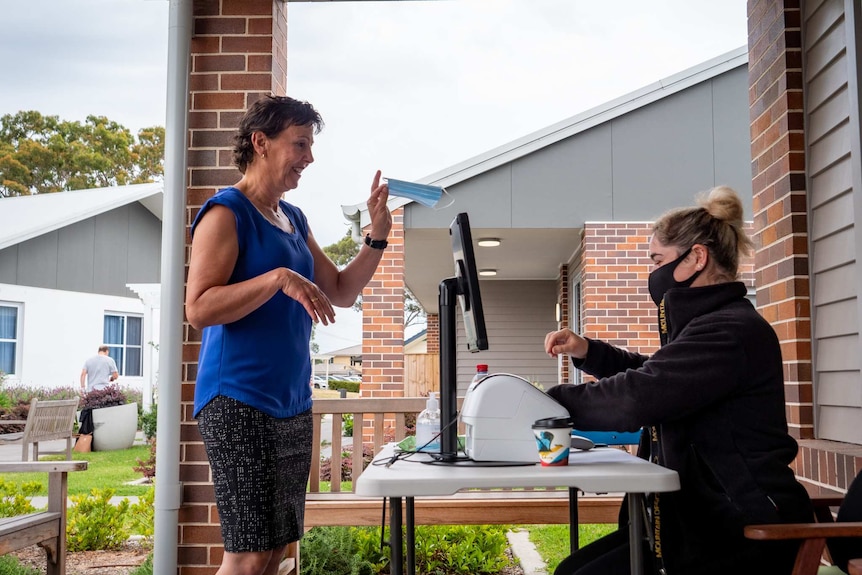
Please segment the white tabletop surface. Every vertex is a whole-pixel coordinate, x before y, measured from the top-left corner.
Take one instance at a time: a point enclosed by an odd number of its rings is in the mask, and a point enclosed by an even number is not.
[[[588,451],[572,451],[568,466],[544,467],[540,465],[498,466],[491,467],[470,461],[453,464],[426,464],[433,459],[425,454],[413,454],[408,459],[395,461],[389,468],[384,465],[395,454],[396,444],[387,444],[355,482],[354,493],[359,496],[379,497],[446,496],[468,488],[566,487],[576,487],[585,492],[594,493],[618,492],[641,493],[674,491],[679,489],[679,480],[676,472],[651,463],[616,448],[598,448]]]

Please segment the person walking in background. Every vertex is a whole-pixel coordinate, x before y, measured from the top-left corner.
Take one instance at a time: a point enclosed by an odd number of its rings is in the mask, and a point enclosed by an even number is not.
[[[97,389],[103,389],[111,385],[119,376],[117,367],[113,358],[109,356],[109,347],[106,345],[101,345],[98,349],[98,353],[85,361],[80,377],[80,386],[86,393]]]
[[[380,171],[374,176],[369,199],[370,232],[356,257],[341,271],[330,261],[316,241],[301,209],[281,199],[285,191],[295,189],[305,168],[313,162],[312,145],[323,124],[321,116],[309,103],[286,97],[266,96],[252,104],[239,123],[232,157],[243,178],[206,200],[193,223],[185,309],[190,324],[202,333],[193,409],[210,463],[225,552],[217,575],[275,575],[287,544],[298,541],[304,531],[305,492],[311,463],[312,437],[310,335],[313,321],[327,325],[335,320],[334,306],[350,307],[375,272],[385,250],[392,221],[387,205],[388,186],[380,183]]]
[[[649,294],[657,306],[661,346],[651,357],[630,352],[601,341],[583,337],[567,329],[548,333],[543,346],[551,358],[568,353],[575,367],[599,379],[582,385],[562,384],[549,389],[547,393],[567,408],[577,429],[635,431],[644,428],[638,455],[678,472],[681,490],[651,495],[644,511],[650,522],[650,540],[642,547],[650,573],[712,574],[791,573],[798,542],[761,542],[745,539],[742,528],[749,524],[806,522],[814,519],[809,499],[790,467],[799,450],[786,425],[782,355],[775,331],[747,299],[747,287],[737,279],[740,256],[749,253],[752,243],[743,229],[743,207],[738,195],[727,186],[712,189],[696,206],[671,210],[655,222],[649,252],[654,268],[648,279]],[[628,536],[623,528],[575,552],[560,563],[554,575],[629,574]]]

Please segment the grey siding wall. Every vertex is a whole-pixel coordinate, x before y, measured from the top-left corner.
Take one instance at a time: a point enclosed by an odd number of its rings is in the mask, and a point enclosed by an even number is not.
[[[489,350],[472,353],[468,352],[460,310],[456,311],[457,339],[457,375],[459,395],[464,395],[479,363],[488,364],[490,373],[500,372],[511,373],[542,384],[545,389],[558,383],[557,363],[543,352],[544,335],[556,329],[555,317],[556,283],[551,281],[480,281],[481,293],[485,321],[489,336]]]
[[[650,221],[670,207],[690,204],[695,193],[722,184],[733,186],[744,198],[746,213],[751,213],[751,185],[747,66],[740,67],[580,133],[521,158],[448,188],[456,202],[450,207],[433,211],[414,204],[405,207],[404,229],[447,227],[457,212],[470,212],[472,226],[480,228],[579,228],[586,221]]]
[[[124,286],[128,283],[160,283],[160,269],[161,221],[137,202],[88,219],[0,251],[0,283],[128,297],[136,296]]]
[[[820,438],[862,444],[862,378],[860,372],[860,302],[858,296],[862,274],[858,260],[862,230],[855,224],[861,213],[859,126],[858,104],[852,84],[856,83],[852,1],[850,11],[845,13],[845,0],[803,1],[803,44],[809,214],[810,268],[812,287],[812,325],[815,404],[815,434]]]

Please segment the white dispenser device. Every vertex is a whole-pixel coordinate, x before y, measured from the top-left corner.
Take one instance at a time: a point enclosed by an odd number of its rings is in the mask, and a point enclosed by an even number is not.
[[[490,375],[470,386],[465,396],[459,418],[466,429],[465,454],[475,461],[540,462],[532,425],[538,419],[553,417],[568,417],[569,413],[563,406],[525,379],[511,374],[500,373]]]

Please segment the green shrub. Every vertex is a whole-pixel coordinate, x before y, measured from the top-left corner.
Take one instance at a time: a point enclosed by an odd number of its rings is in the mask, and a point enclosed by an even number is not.
[[[353,437],[354,425],[354,419],[353,414],[342,414],[343,430],[343,436],[348,437]]]
[[[5,480],[0,477],[0,517],[12,517],[36,512],[37,510],[30,502],[29,497],[33,497],[39,493],[42,485],[38,482],[28,482],[19,484]]]
[[[155,487],[151,487],[143,496],[140,496],[137,502],[130,504],[128,509],[127,524],[129,531],[134,534],[141,535],[144,539],[141,544],[147,547],[152,547],[152,543],[154,532],[154,507]]]
[[[139,427],[143,432],[145,436],[148,440],[156,437],[157,429],[157,405],[153,404],[148,412],[142,414],[139,419]]]
[[[301,540],[300,560],[300,575],[373,575],[372,565],[356,553],[356,545],[353,538],[352,529],[347,527],[315,527],[308,531]]]
[[[381,548],[381,528],[363,527],[353,528],[353,535],[356,554],[364,560],[371,564],[374,573],[380,573],[388,569],[391,554],[389,545]],[[388,539],[390,529],[386,528],[383,532],[383,537]]]
[[[358,393],[360,389],[360,382],[356,382],[343,380],[334,380],[328,382],[328,388],[331,390],[345,389],[348,392],[354,393]]]
[[[20,563],[16,557],[5,555],[0,557],[0,575],[40,575],[40,571]]]
[[[92,550],[111,550],[120,549],[129,537],[129,531],[126,525],[126,518],[129,508],[129,501],[125,498],[115,506],[110,501],[115,492],[112,488],[102,489],[93,488],[90,495],[79,495],[70,497],[73,504],[68,512],[67,523],[67,547],[70,552]]]
[[[508,547],[508,541],[505,534],[505,528],[501,526],[445,526],[435,525],[433,526],[417,526],[416,531],[416,559],[417,571],[422,573],[447,574],[496,574],[511,561],[505,552]]]
[[[503,526],[416,526],[415,556],[417,573],[433,575],[470,575],[495,574],[511,563],[506,553],[508,542],[505,533],[507,528]],[[379,528],[361,527],[317,527],[310,530],[301,541],[301,575],[385,573],[389,572],[390,549],[387,545],[381,549]],[[388,538],[388,528],[383,535]]]
[[[13,404],[10,395],[6,392],[4,384],[7,376],[4,372],[0,371],[0,408],[10,408]]]
[[[153,575],[153,554],[149,553],[144,562],[133,570],[130,575]]]

